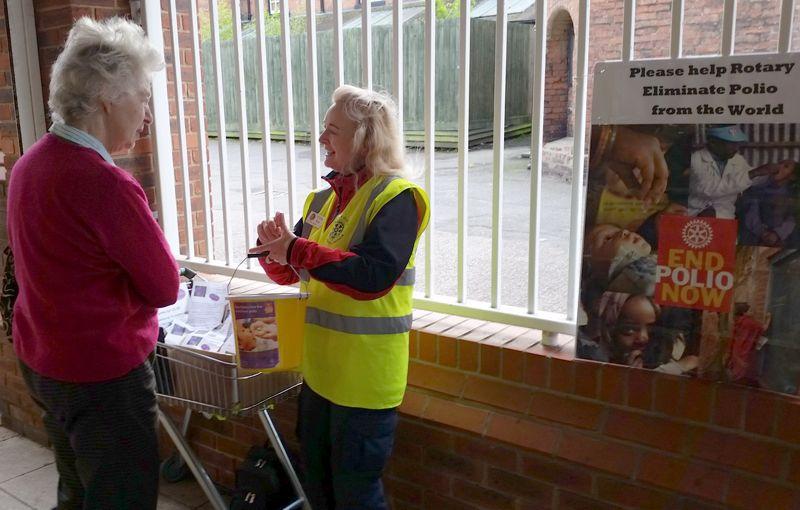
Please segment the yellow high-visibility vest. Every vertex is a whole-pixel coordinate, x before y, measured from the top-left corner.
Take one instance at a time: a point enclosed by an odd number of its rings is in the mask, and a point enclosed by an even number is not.
[[[406,189],[412,189],[417,206],[419,225],[413,251],[405,271],[390,291],[382,297],[371,300],[358,300],[329,288],[302,271],[302,286],[310,294],[307,306],[302,367],[305,382],[316,392],[333,403],[344,406],[377,409],[396,407],[401,403],[405,390],[408,365],[408,341],[411,324],[414,275],[414,256],[420,236],[429,221],[429,202],[426,193],[418,186],[404,179],[388,176],[374,176],[361,186],[344,209],[328,223],[328,217],[334,212],[335,196],[331,189],[311,193],[305,202],[303,236],[323,246],[345,250],[361,242],[366,228],[383,206]]]

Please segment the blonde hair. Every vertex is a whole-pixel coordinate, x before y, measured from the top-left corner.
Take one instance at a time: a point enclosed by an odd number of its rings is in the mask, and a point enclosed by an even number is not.
[[[365,152],[364,164],[374,175],[392,175],[405,176],[407,172],[405,164],[404,148],[398,122],[395,103],[387,94],[364,89],[350,85],[342,85],[335,90],[332,97],[333,102],[341,106],[346,116],[356,124],[352,145],[354,153]]]
[[[82,17],[76,21],[69,33],[65,46],[53,66],[50,83],[50,93],[48,103],[53,121],[73,123],[92,115],[103,100],[113,101],[127,93],[136,93],[138,88],[148,87],[152,74],[164,67],[163,55],[150,42],[141,27],[128,20],[118,17],[97,21],[87,17]]]

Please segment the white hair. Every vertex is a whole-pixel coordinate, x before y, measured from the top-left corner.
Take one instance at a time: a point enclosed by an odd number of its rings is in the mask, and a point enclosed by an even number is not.
[[[142,28],[131,21],[118,17],[97,21],[87,17],[83,17],[76,21],[69,33],[65,46],[53,65],[50,83],[49,108],[54,122],[73,123],[92,115],[98,108],[102,100],[113,101],[124,95],[149,86],[152,73],[164,67],[163,55],[148,40]]]
[[[365,165],[375,175],[393,175],[404,176],[408,173],[405,164],[403,141],[399,129],[395,103],[387,94],[360,88],[350,85],[342,85],[335,90],[332,97],[334,103],[341,105],[347,117],[356,123],[352,146],[355,154],[365,149]]]

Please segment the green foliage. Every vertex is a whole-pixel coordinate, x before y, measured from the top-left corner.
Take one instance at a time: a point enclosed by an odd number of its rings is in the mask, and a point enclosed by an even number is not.
[[[435,0],[436,19],[442,19],[457,18],[460,14],[460,4],[461,0]],[[474,7],[478,0],[471,0],[471,6]]]
[[[221,41],[233,39],[233,14],[229,0],[217,0],[220,36]],[[265,31],[267,36],[279,36],[281,32],[280,17],[280,13],[270,14],[265,12]],[[207,40],[211,38],[211,33],[210,11],[200,11],[201,37],[203,41]],[[304,33],[306,24],[305,16],[290,16],[289,22],[291,34]],[[258,29],[255,20],[242,25],[243,32],[252,31]]]
[[[233,15],[230,0],[216,0],[218,8],[218,19],[220,35],[220,40],[224,41],[233,39]],[[435,0],[435,11],[437,19],[459,18],[461,0]],[[265,12],[265,31],[267,36],[279,36],[281,32],[280,13],[270,14]],[[204,10],[199,13],[201,37],[203,41],[211,39],[211,28],[210,11]],[[305,32],[306,24],[306,19],[304,15],[289,16],[290,34],[300,34]],[[243,24],[242,28],[243,32],[253,31],[257,29],[255,21],[251,21]],[[470,0],[473,7],[478,0]]]
[[[460,0],[435,0],[435,11],[437,19],[445,19],[459,16]]]
[[[267,36],[278,36],[281,34],[280,17],[279,12],[272,15],[265,14],[265,31]],[[306,27],[306,19],[305,15],[291,16],[290,14],[289,20],[290,34],[298,34],[305,33]],[[255,22],[252,23],[252,28],[255,29]]]
[[[230,2],[223,0],[217,0],[218,12],[218,20],[221,40],[225,40],[232,39],[233,35],[233,15]],[[211,23],[210,10],[206,11],[204,10],[199,13],[201,29],[201,40],[207,40],[211,38]]]

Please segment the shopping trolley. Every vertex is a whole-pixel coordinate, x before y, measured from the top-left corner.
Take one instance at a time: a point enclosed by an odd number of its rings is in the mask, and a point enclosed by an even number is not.
[[[215,510],[225,510],[227,506],[216,487],[194,452],[187,443],[186,437],[192,412],[201,412],[224,418],[257,415],[265,429],[268,439],[291,482],[297,498],[283,509],[288,510],[302,507],[309,508],[305,494],[268,411],[269,407],[298,393],[301,382],[301,374],[294,372],[253,373],[240,371],[232,355],[202,351],[182,346],[159,343],[155,351],[154,368],[157,385],[156,393],[160,403],[186,407],[180,430],[169,416],[158,408],[158,419],[177,448],[180,457],[174,456],[166,460],[162,467],[162,474],[179,472],[184,465],[191,471]],[[185,276],[194,278],[194,273]]]

